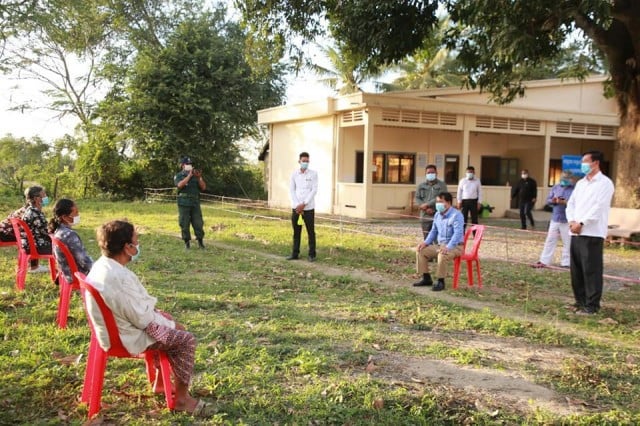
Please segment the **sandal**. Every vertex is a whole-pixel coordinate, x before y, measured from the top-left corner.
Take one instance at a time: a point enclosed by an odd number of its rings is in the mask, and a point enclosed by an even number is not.
[[[548,266],[543,263],[539,261],[531,265],[531,267],[536,268],[545,268]]]
[[[200,418],[207,418],[213,416],[217,411],[215,405],[211,402],[206,401],[202,399],[199,399],[197,404],[193,411],[190,413],[193,417]]]

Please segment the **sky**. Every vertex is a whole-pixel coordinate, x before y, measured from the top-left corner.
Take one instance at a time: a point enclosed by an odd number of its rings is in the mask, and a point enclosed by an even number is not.
[[[34,105],[46,105],[46,100],[40,91],[44,89],[44,85],[34,80],[22,80],[2,75],[0,79],[0,138],[10,133],[15,137],[31,138],[39,135],[44,141],[51,141],[66,134],[74,134],[74,129],[79,120],[70,117],[59,120],[54,112],[44,109],[17,111],[9,110],[27,102]],[[286,104],[297,103],[304,101],[322,98],[333,95],[331,90],[315,81],[312,75],[302,74],[295,78],[291,78],[287,89]]]

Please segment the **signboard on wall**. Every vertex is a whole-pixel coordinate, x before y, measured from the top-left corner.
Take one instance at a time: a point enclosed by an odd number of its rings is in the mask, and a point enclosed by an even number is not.
[[[562,155],[562,171],[567,170],[571,171],[574,175],[581,176],[585,175],[581,172],[581,168],[582,156],[580,155]]]
[[[428,154],[426,153],[417,153],[416,164],[416,169],[419,170],[424,170],[426,167],[428,163]]]
[[[434,164],[436,167],[438,171],[444,171],[444,165],[445,163],[444,158],[444,154],[435,154],[434,157]]]

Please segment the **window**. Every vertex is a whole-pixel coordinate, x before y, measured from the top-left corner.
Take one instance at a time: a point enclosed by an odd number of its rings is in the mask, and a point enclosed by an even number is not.
[[[415,154],[373,152],[373,163],[374,169],[372,175],[372,183],[387,183],[410,184],[414,184],[415,168]],[[364,152],[356,152],[356,183],[363,183],[364,156]]]
[[[561,175],[562,171],[562,159],[549,159],[549,167],[548,186],[552,186],[560,182]]]
[[[445,166],[444,175],[446,184],[452,184],[457,185],[459,176],[459,155],[445,155]]]

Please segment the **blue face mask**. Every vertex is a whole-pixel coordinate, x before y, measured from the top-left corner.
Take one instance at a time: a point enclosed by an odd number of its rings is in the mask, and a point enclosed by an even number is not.
[[[434,181],[436,178],[436,174],[434,173],[427,173],[426,176],[426,180],[429,181]]]
[[[560,181],[560,185],[563,187],[570,186],[570,181],[563,179]]]
[[[445,204],[440,202],[436,202],[435,207],[436,211],[440,213],[444,212],[446,209],[446,208]]]
[[[309,163],[307,162],[300,162],[300,168],[304,170],[308,168]]]
[[[135,255],[131,256],[131,261],[135,261],[139,258],[141,250],[140,251],[140,246],[138,243],[135,247],[137,251]]]
[[[42,205],[43,207],[48,205],[50,201],[48,196],[46,196],[42,198]]]
[[[585,175],[590,173],[591,171],[591,163],[581,163],[581,172],[585,174]]]

